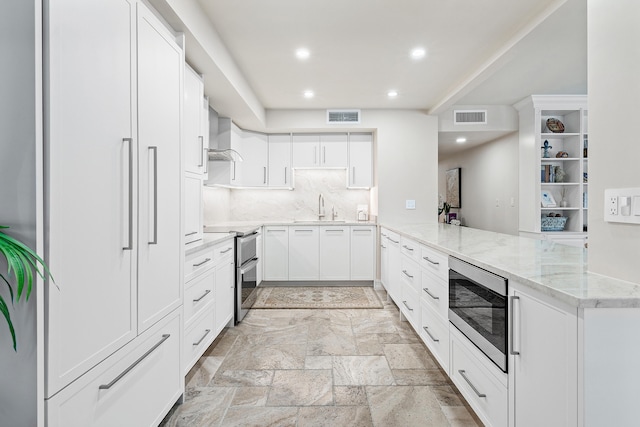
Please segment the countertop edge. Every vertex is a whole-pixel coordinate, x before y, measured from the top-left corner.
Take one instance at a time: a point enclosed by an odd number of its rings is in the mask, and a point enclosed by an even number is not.
[[[203,238],[199,240],[189,243],[185,245],[185,256],[187,256],[197,252],[201,250],[224,242],[228,240],[232,240],[236,237],[234,233],[204,233]]]

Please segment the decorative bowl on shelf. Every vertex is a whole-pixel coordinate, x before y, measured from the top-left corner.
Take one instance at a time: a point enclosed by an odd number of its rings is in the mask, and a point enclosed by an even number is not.
[[[564,231],[564,230],[568,217],[555,217],[541,216],[541,231],[545,232],[546,231]]]
[[[546,120],[546,125],[549,130],[554,133],[563,133],[565,130],[564,124],[559,120],[555,118],[550,118]]]

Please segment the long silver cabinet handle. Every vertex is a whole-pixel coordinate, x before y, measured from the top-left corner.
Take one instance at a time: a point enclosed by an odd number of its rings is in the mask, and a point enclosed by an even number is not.
[[[509,328],[510,332],[510,355],[520,355],[520,351],[515,351],[515,331],[516,327],[515,320],[516,319],[515,312],[516,301],[518,301],[518,308],[519,306],[519,296],[511,296],[510,298],[511,304]],[[519,312],[518,315],[519,318]]]
[[[439,342],[439,339],[436,338],[429,332],[428,327],[424,326],[423,327],[424,331],[426,332],[431,339],[435,342]]]
[[[208,295],[208,294],[212,291],[207,289],[199,298],[193,299],[193,302],[198,302],[200,301]]]
[[[481,393],[478,390],[472,383],[466,375],[466,371],[464,370],[458,370],[458,371],[463,378],[469,385],[476,394],[477,396],[481,398],[485,398],[487,394]]]
[[[439,265],[439,262],[433,261],[429,258],[425,256],[425,257],[422,258],[424,259],[430,263],[435,265]]]
[[[326,146],[323,146],[323,159],[322,163],[325,164],[326,162]]]
[[[153,239],[148,242],[148,244],[153,245],[157,245],[158,235],[158,154],[158,146],[150,146],[149,151],[153,153],[153,219]]]
[[[186,232],[185,237],[190,236],[198,233],[196,232],[198,231],[192,231],[194,232],[187,233]]]
[[[387,247],[381,244],[381,248],[384,249],[388,248]]]
[[[141,362],[170,337],[170,334],[164,334],[159,342],[157,343],[131,365],[109,383],[100,385],[99,388],[100,389],[108,390],[133,369]]]
[[[403,245],[403,249],[404,248],[410,251],[414,251],[414,249],[407,246],[408,245]]]
[[[315,164],[319,163],[317,161],[317,147],[314,147],[314,164]]]
[[[198,137],[200,141],[201,148],[200,153],[200,164],[197,166],[202,167],[204,166],[204,136],[198,136]]]
[[[408,311],[413,311],[413,309],[408,305],[406,301],[403,301],[403,303],[407,308],[408,309],[410,310]]]
[[[285,167],[284,170],[284,183],[287,184],[287,167]]]
[[[200,344],[211,331],[210,329],[206,329],[204,335],[196,342],[191,344],[194,346],[196,346]]]
[[[208,173],[208,148],[206,147],[203,148],[204,166],[204,172],[205,174]]]
[[[392,239],[389,237],[388,239],[392,242],[397,244],[401,242],[397,241],[396,241]]]
[[[356,169],[355,167],[356,166],[352,167],[352,184],[355,184],[356,180]]]
[[[212,258],[206,258],[206,259],[199,263],[195,264],[193,264],[193,267],[198,267],[212,260],[210,259]]]
[[[436,296],[429,291],[428,288],[423,288],[423,291],[429,295],[429,296],[435,300],[439,300],[439,298],[440,297]]]
[[[401,271],[408,277],[410,278],[414,278],[414,276],[413,276],[409,274],[408,274],[406,270]]]
[[[123,250],[133,250],[133,138],[123,138],[123,143],[129,143],[129,154],[128,177],[128,241],[127,245],[123,247]]]
[[[224,254],[228,252],[234,248],[230,247],[222,251],[219,252],[222,254]]]
[[[267,168],[265,167],[263,167],[263,175],[264,175],[263,179],[263,183],[266,184],[267,182]]]

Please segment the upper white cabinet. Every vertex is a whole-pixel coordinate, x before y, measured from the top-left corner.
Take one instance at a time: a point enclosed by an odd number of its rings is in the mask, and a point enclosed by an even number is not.
[[[184,202],[185,206],[184,227],[185,243],[189,243],[203,238],[203,196],[202,179],[188,175],[184,179]]]
[[[242,171],[242,178],[241,185],[247,187],[266,187],[268,178],[268,139],[266,134],[259,133],[248,131],[242,131],[243,136],[240,150],[244,161],[237,165]]]
[[[242,186],[242,173],[241,162],[231,161],[211,161],[209,164],[208,178],[205,183],[208,185],[235,186]],[[243,131],[239,128],[228,118],[219,118],[218,123],[219,131],[217,140],[219,149],[233,149],[242,155],[243,159],[246,157],[242,147],[243,141]]]
[[[268,183],[269,187],[284,187],[291,188],[293,185],[291,177],[291,134],[270,134],[268,137]]]
[[[292,166],[299,168],[346,168],[348,165],[348,153],[347,146],[348,136],[345,132],[344,134],[293,134],[292,157]]]
[[[183,129],[184,141],[185,171],[199,175],[206,176],[207,162],[207,153],[209,142],[208,106],[204,97],[204,83],[201,76],[196,73],[191,67],[185,64],[184,82]]]
[[[164,352],[172,353],[156,371],[173,381],[147,382],[140,370],[130,372],[145,392],[152,388],[163,401],[154,400],[153,409],[171,408],[171,399],[180,395],[178,310],[182,302],[181,254],[182,246],[181,221],[181,129],[180,114],[184,65],[183,51],[175,36],[141,3],[134,1],[71,1],[49,3],[45,38],[49,54],[46,70],[47,92],[45,107],[49,117],[46,143],[48,153],[46,182],[49,195],[46,206],[48,239],[47,261],[58,285],[47,287],[45,397],[51,397],[66,386],[70,394],[78,392],[84,380],[73,381],[88,373],[108,372],[104,379],[108,382],[118,378],[141,354],[151,351],[139,367],[153,365]],[[133,402],[144,398],[135,382],[126,378],[117,384],[118,394]],[[151,425],[159,414],[148,414],[142,409],[130,417],[141,425]],[[111,420],[123,406],[104,406],[99,415]],[[89,394],[92,404],[98,392],[97,385]],[[49,414],[61,409],[52,403]],[[171,312],[176,321],[165,322]]]
[[[349,156],[348,179],[348,186],[351,188],[369,188],[373,186],[373,160],[372,156],[373,150],[373,142],[371,133],[351,133],[349,136]]]
[[[375,226],[353,226],[349,228],[351,233],[350,240],[350,273],[351,280],[374,280],[375,276]]]

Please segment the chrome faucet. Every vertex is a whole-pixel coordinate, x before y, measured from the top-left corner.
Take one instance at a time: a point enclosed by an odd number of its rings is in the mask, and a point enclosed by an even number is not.
[[[319,220],[320,220],[325,217],[324,202],[324,198],[322,194],[323,193],[320,193],[318,203],[318,216]]]
[[[338,214],[339,213],[335,210],[335,206],[333,204],[332,207],[332,213],[331,211],[332,217],[332,221],[335,221]]]

